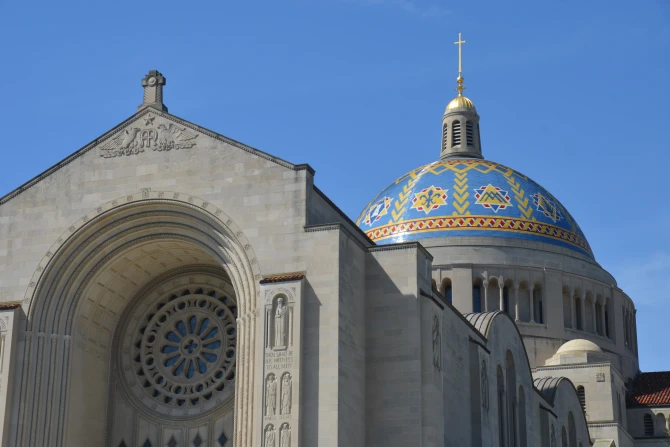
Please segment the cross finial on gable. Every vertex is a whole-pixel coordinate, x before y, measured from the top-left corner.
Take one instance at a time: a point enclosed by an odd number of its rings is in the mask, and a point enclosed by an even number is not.
[[[138,107],[138,111],[146,107],[152,107],[162,111],[168,111],[167,107],[163,104],[163,87],[166,83],[166,78],[161,73],[156,70],[150,70],[146,76],[142,80],[142,85],[144,89],[143,104]]]

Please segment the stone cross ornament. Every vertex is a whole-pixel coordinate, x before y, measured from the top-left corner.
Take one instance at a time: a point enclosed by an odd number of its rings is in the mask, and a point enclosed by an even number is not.
[[[163,103],[163,86],[166,85],[166,78],[161,73],[156,70],[150,70],[146,76],[142,80],[142,85],[144,89],[143,104],[138,107],[138,111],[146,107],[152,107],[162,111],[168,111],[168,108]]]

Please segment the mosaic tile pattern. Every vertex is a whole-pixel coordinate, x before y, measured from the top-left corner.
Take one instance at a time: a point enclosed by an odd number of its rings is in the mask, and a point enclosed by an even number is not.
[[[432,237],[459,236],[483,236],[522,239],[545,242],[569,248],[589,257],[594,257],[584,234],[574,219],[558,200],[538,184],[526,176],[503,165],[491,161],[470,159],[449,159],[435,162],[418,168],[401,177],[378,194],[365,208],[355,222],[373,240],[381,244],[418,240]]]

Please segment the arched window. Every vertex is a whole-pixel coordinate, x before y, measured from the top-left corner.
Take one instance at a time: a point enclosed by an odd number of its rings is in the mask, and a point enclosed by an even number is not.
[[[577,447],[577,443],[576,428],[573,413],[569,411],[568,416],[568,433],[569,447]]]
[[[473,284],[472,292],[473,298],[473,312],[477,313],[482,312],[481,291],[481,283],[478,281]]]
[[[497,373],[497,404],[499,432],[499,447],[507,447],[506,436],[506,424],[505,411],[506,407],[505,394],[505,387],[503,374],[502,369],[498,364]]]
[[[533,296],[534,310],[533,308],[534,316],[534,321],[543,324],[543,310],[542,293],[542,289],[541,284],[535,284],[533,291]]]
[[[522,386],[519,386],[518,393],[519,432],[519,447],[527,447],[527,438],[526,417],[526,413],[525,394]]]
[[[562,447],[568,447],[568,442],[567,433],[565,427],[566,426],[562,426],[561,435],[561,443]]]
[[[503,311],[509,314],[509,286],[505,285],[502,292],[503,294]]]
[[[461,125],[460,121],[457,120],[452,123],[452,136],[451,147],[457,146],[461,144]]]
[[[581,305],[582,301],[580,297],[575,295],[574,299],[575,305],[575,311],[576,329],[580,330],[584,330],[583,321],[582,311],[582,307]]]
[[[586,412],[586,405],[585,390],[583,386],[578,386],[577,388],[577,392],[580,403],[584,412]]]
[[[516,375],[514,359],[512,353],[508,350],[506,354],[506,370],[505,372],[507,380],[506,386],[505,388],[507,392],[507,411],[508,425],[507,429],[509,442],[509,447],[517,447],[518,439],[517,433],[518,413],[518,405],[516,393]]]
[[[531,307],[530,300],[531,302],[530,293],[527,283],[524,281],[520,281],[518,290],[516,296],[518,301],[519,311],[519,318],[521,321],[528,322],[531,320]]]
[[[604,323],[605,327],[605,335],[609,338],[611,338],[610,331],[610,317],[609,319],[610,311],[610,302],[609,298],[606,299],[605,310],[605,319]]]
[[[660,434],[659,435],[663,436],[667,436],[668,434],[667,428],[666,419],[663,413],[658,413],[657,416],[656,432]]]
[[[599,295],[596,299],[595,309],[596,315],[595,313],[596,327],[595,333],[599,335],[604,335],[603,331],[602,318],[602,306],[600,300],[599,302],[600,298]]]
[[[466,124],[466,132],[467,146],[473,147],[474,145],[474,132],[473,125],[472,121],[467,121]]]
[[[442,292],[444,296],[449,303],[452,303],[452,284],[450,279],[446,278],[443,281],[443,288]]]
[[[591,333],[595,333],[594,323],[594,305],[593,296],[590,291],[586,293],[584,301],[584,320],[583,324],[584,330]]]
[[[644,435],[647,436],[653,436],[654,434],[654,423],[652,417],[649,413],[645,413],[643,418],[644,428]]]
[[[443,124],[442,144],[442,149],[443,151],[447,149],[448,147],[447,142],[448,144],[448,124],[446,123]]]

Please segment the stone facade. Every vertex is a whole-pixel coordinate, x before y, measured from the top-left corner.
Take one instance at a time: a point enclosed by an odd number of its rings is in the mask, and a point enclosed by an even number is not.
[[[37,178],[0,199],[0,434],[3,446],[215,447],[384,446],[558,446],[564,436],[569,447],[611,440],[619,446],[638,445],[637,410],[631,410],[628,421],[614,402],[638,371],[633,303],[595,262],[541,242],[506,245],[481,238],[402,243],[378,246],[314,186],[314,172],[308,165],[294,165],[168,114],[162,102],[163,76],[151,71],[143,81],[146,102],[127,120]],[[554,358],[566,339],[593,340],[602,350],[596,362],[586,354]],[[485,306],[473,312],[473,285],[480,287]],[[586,388],[586,414],[575,385]]]

